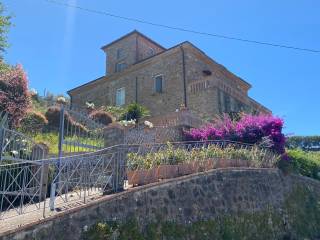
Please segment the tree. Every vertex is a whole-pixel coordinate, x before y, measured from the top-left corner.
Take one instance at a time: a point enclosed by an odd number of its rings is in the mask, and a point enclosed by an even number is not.
[[[11,25],[11,16],[7,15],[5,15],[5,9],[2,3],[0,1],[0,65],[3,65],[2,58],[3,60],[3,54],[8,46],[7,35],[9,28]]]

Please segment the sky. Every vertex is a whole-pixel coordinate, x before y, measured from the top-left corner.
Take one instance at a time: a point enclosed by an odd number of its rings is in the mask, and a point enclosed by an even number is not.
[[[245,43],[189,33],[176,31],[91,13],[72,8],[55,5],[44,0],[2,0],[8,10],[13,16],[13,25],[9,34],[10,47],[4,58],[11,64],[21,63],[28,74],[30,87],[36,89],[41,96],[45,90],[58,94],[105,75],[105,56],[100,47],[135,29],[168,48],[186,40],[190,41],[219,63],[252,85],[249,95],[270,109],[276,115],[285,119],[285,133],[292,135],[320,135],[320,54]],[[95,0],[59,0],[67,3],[83,7],[162,24],[191,29],[202,32],[214,33],[236,37],[320,50],[320,0],[270,0],[266,1],[248,0],[237,1],[233,0],[218,1],[214,0],[183,1],[179,0],[175,1],[170,0],[154,1],[141,0],[137,1]]]

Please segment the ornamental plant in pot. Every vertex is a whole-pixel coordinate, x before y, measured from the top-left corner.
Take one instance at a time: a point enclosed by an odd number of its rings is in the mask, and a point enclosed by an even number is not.
[[[128,163],[128,172],[127,170],[128,183],[131,185],[143,185],[155,182],[159,181],[158,180],[158,173],[157,168],[152,165],[150,160],[151,158],[147,156],[143,156],[136,153],[130,153],[127,155]]]

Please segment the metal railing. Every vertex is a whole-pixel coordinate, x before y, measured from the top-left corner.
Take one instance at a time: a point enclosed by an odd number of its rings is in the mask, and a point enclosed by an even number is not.
[[[41,207],[41,203],[45,198],[47,190],[45,185],[47,174],[47,168],[42,164],[38,162],[23,162],[11,164],[1,165],[0,166],[0,220],[6,215],[6,218],[15,216],[30,212],[39,210]]]
[[[203,141],[201,142],[183,142],[160,144],[128,145],[126,163],[126,172],[129,185],[142,185],[162,180],[209,170],[219,168],[241,167],[250,168],[274,168],[279,156],[268,148],[263,148],[259,146],[229,141]]]
[[[36,160],[43,159],[46,153],[45,148],[41,144],[37,144],[33,139],[23,134],[13,130],[2,127],[0,127],[0,165],[3,164],[3,161],[16,161],[23,162],[27,160],[32,160],[30,161]]]
[[[64,154],[68,154],[80,152],[93,152],[104,148],[104,129],[105,125],[99,123],[88,117],[88,115],[80,111],[76,111],[67,107],[66,109],[62,104],[60,107],[60,113],[59,136],[59,156],[62,156]]]
[[[0,166],[0,220],[34,211],[42,211],[43,218],[51,211],[62,210],[76,204],[84,204],[103,195],[113,193],[135,185],[143,185],[163,180],[204,171],[216,168],[241,167],[252,168],[270,168],[274,167],[278,156],[269,149],[253,145],[227,141],[207,141],[203,142],[184,142],[161,144],[121,145],[114,146],[93,152],[57,158],[24,162]]]
[[[120,163],[123,158],[120,150],[117,145],[113,147],[107,148],[99,151],[67,157],[44,161],[50,165],[50,168],[55,170],[53,174],[54,176],[51,183],[50,204],[50,209],[53,210],[58,206],[62,206],[68,202],[77,201],[81,201],[84,203],[91,197],[97,196],[118,191],[123,189],[124,172],[120,170]]]

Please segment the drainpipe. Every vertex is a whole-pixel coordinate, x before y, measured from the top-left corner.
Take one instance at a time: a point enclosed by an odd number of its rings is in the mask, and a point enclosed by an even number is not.
[[[185,60],[185,53],[182,45],[180,45],[180,47],[182,54],[182,60],[183,76],[183,82],[184,98],[184,105],[187,109],[187,93],[186,78]]]
[[[135,62],[138,62],[139,58],[139,54],[138,39],[138,34],[136,34],[136,38],[135,41],[136,39],[135,43],[136,47],[135,45],[136,49]]]
[[[135,102],[138,103],[138,77],[136,77],[135,80]]]

